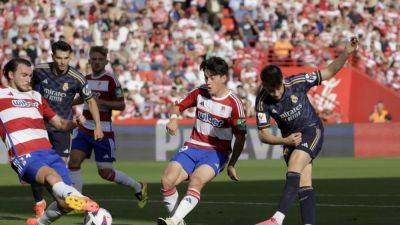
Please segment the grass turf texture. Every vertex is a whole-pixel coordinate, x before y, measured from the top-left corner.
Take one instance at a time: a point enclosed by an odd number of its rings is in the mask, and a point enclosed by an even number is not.
[[[349,158],[326,158],[315,160],[313,172],[314,180],[313,185],[317,192],[317,221],[319,225],[370,225],[399,224],[400,218],[400,158],[355,159]],[[202,199],[198,206],[185,219],[188,225],[252,225],[263,220],[272,215],[277,205],[284,185],[285,167],[283,160],[265,160],[261,161],[239,161],[237,170],[241,178],[241,182],[230,181],[224,170],[220,175],[202,191]],[[155,225],[157,217],[166,216],[166,211],[161,202],[160,185],[159,181],[166,164],[165,162],[116,162],[116,168],[122,170],[138,180],[145,180],[149,182],[149,202],[145,209],[138,209],[134,194],[128,188],[101,180],[97,173],[94,163],[86,162],[83,167],[84,175],[84,193],[96,200],[104,208],[110,211],[114,220],[114,225]],[[30,189],[27,185],[19,185],[17,177],[13,170],[7,165],[0,165],[0,225],[23,225],[28,216],[33,216],[32,206],[33,202]],[[53,224],[60,225],[81,225],[84,218],[79,213],[63,217]],[[301,225],[298,205],[296,201],[285,221],[286,225]],[[185,194],[186,184],[184,183],[178,189],[181,197]],[[48,203],[50,202],[47,194]]]

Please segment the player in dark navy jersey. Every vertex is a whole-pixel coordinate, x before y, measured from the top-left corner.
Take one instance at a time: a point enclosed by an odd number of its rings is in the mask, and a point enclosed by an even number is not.
[[[46,99],[53,110],[64,119],[68,120],[72,118],[72,106],[75,95],[78,94],[87,102],[91,113],[95,122],[94,138],[97,140],[103,138],[103,133],[101,127],[99,112],[96,102],[92,95],[91,91],[84,76],[74,68],[68,65],[71,58],[72,49],[70,45],[63,41],[58,41],[52,44],[52,54],[53,62],[36,65],[33,74],[33,83],[35,90],[39,92]],[[58,154],[62,157],[64,161],[67,161],[70,152],[71,138],[71,133],[57,130],[50,124],[46,122],[46,126],[51,144]],[[32,185],[32,189],[36,204],[34,208],[37,216],[40,216],[44,211],[43,206],[45,206],[42,194],[41,186]]]
[[[307,96],[308,91],[312,86],[320,85],[323,80],[330,79],[341,69],[352,52],[356,50],[358,46],[358,40],[354,37],[346,47],[344,52],[324,69],[315,71],[310,73],[304,73],[284,78],[279,67],[274,65],[269,65],[262,70],[261,75],[262,87],[257,97],[256,102],[257,124],[259,131],[259,138],[264,143],[284,146],[284,157],[288,166],[284,191],[277,210],[272,218],[256,225],[282,225],[284,218],[297,195],[299,196],[302,221],[304,225],[315,225],[315,207],[314,192],[311,181],[312,162],[321,150],[323,141],[323,126],[321,121],[311,104]],[[271,116],[275,120],[282,134],[282,137],[272,135],[266,128],[270,126],[270,120]]]

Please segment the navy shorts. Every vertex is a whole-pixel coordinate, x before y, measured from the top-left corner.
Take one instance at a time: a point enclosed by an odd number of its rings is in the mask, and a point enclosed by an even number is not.
[[[21,180],[31,184],[36,182],[36,176],[39,169],[45,166],[49,167],[55,170],[61,177],[64,182],[68,185],[72,184],[71,180],[69,176],[69,171],[64,161],[54,150],[50,149],[44,150],[37,151],[17,157],[11,159],[11,166],[16,172]]]
[[[85,152],[87,158],[90,158],[91,156],[92,151],[94,151],[95,157],[95,161],[98,162],[111,162],[115,161],[115,143],[113,138],[104,138],[100,140],[94,140],[93,136],[92,136],[80,131],[79,130],[77,136],[73,139],[72,144],[72,149],[81,151]]]
[[[302,141],[298,146],[294,147],[288,146],[284,146],[284,150],[283,154],[284,156],[285,162],[288,163],[291,155],[292,153],[295,149],[304,151],[308,153],[312,159],[316,158],[322,148],[323,142],[324,136],[323,138],[324,132],[323,126],[314,126],[312,127],[308,127],[304,129],[301,131],[302,137]]]
[[[187,146],[183,146],[172,158],[171,161],[178,162],[189,175],[193,173],[195,169],[202,165],[208,165],[214,169],[215,175],[219,174],[224,168],[229,158],[226,154],[215,150],[201,149],[192,148]]]
[[[62,157],[68,157],[70,153],[71,147],[71,134],[70,132],[58,131],[48,129],[48,133],[50,142],[52,144],[53,148],[56,152],[56,153]]]

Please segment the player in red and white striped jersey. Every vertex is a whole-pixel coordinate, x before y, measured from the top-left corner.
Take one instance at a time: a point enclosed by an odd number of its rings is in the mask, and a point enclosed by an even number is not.
[[[105,137],[101,140],[94,140],[93,133],[95,128],[95,124],[88,107],[85,103],[83,113],[86,118],[86,122],[79,126],[78,134],[74,139],[72,143],[72,149],[69,161],[69,168],[74,187],[81,191],[82,190],[81,165],[85,158],[90,158],[92,151],[94,152],[99,174],[103,179],[127,186],[133,188],[136,197],[139,201],[138,205],[140,208],[144,207],[147,201],[147,184],[139,182],[120,171],[113,168],[113,163],[115,160],[115,148],[114,133],[112,127],[111,114],[113,110],[124,110],[125,104],[122,90],[120,84],[113,74],[106,72],[105,67],[108,64],[107,57],[108,50],[101,46],[95,46],[90,49],[90,57],[89,61],[92,69],[92,74],[86,76],[87,81],[99,108],[101,125]]]
[[[8,150],[10,158],[10,164],[19,176],[20,180],[31,184],[36,183],[49,186],[56,201],[50,204],[44,215],[39,218],[31,218],[27,220],[27,225],[36,225],[49,224],[57,219],[71,209],[93,211],[98,209],[98,205],[83,195],[72,186],[65,163],[57,153],[52,149],[44,123],[45,118],[58,130],[70,131],[78,125],[78,122],[84,122],[84,117],[81,116],[72,120],[66,120],[57,115],[50,107],[46,100],[42,97],[40,93],[32,90],[31,86],[32,74],[32,64],[26,59],[16,58],[9,61],[4,68],[4,75],[8,81],[10,86],[6,88],[0,88],[0,135]]]
[[[178,128],[178,123],[177,118],[180,113],[191,107],[196,107],[196,119],[190,139],[186,141],[183,147],[173,157],[166,169],[162,178],[162,190],[165,205],[169,213],[173,213],[169,219],[157,218],[158,225],[184,225],[184,217],[196,206],[200,199],[200,193],[203,187],[222,171],[228,162],[227,172],[232,180],[239,180],[234,167],[243,149],[246,131],[246,124],[244,108],[242,103],[237,96],[228,89],[226,85],[228,78],[228,65],[224,60],[218,57],[212,57],[202,62],[200,69],[204,71],[206,84],[193,90],[182,100],[178,102],[173,108],[169,123],[167,125],[167,131],[174,136]],[[189,184],[186,196],[178,204],[178,193],[176,189],[176,185],[189,178]],[[235,137],[233,152],[231,146],[234,135]]]

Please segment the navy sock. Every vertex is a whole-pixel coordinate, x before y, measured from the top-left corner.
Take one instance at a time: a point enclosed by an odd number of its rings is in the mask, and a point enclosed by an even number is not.
[[[300,173],[292,172],[287,172],[286,177],[286,182],[283,195],[280,201],[279,208],[278,206],[278,211],[286,215],[288,212],[290,207],[294,201],[298,193],[300,180]]]
[[[35,202],[39,202],[43,200],[43,186],[40,184],[36,183],[32,183],[31,186],[32,193],[34,198]]]
[[[301,216],[303,224],[306,224],[315,225],[316,218],[315,205],[315,193],[313,187],[307,186],[308,187],[303,187],[299,190],[299,194],[300,206]]]

